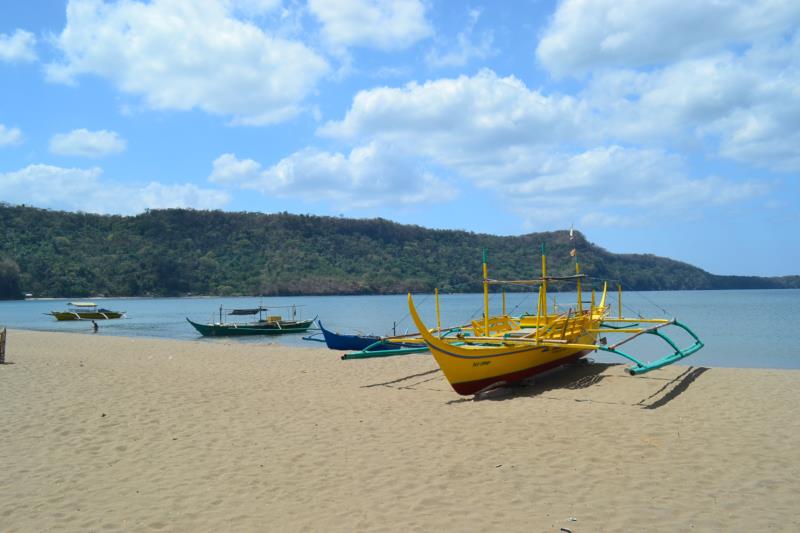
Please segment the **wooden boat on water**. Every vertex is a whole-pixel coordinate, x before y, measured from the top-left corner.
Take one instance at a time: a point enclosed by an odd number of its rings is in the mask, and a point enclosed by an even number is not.
[[[326,329],[318,319],[318,324],[325,343],[329,349],[349,351],[350,350],[363,350],[370,348],[375,351],[379,351],[395,349],[402,347],[408,347],[411,343],[403,343],[399,341],[392,341],[390,337],[382,337],[374,335],[343,334]],[[422,349],[427,351],[427,348]]]
[[[263,335],[273,335],[295,333],[302,333],[307,331],[316,318],[305,320],[296,320],[296,306],[287,306],[266,308],[262,307],[243,309],[225,309],[220,305],[219,314],[219,322],[203,324],[192,321],[187,316],[186,320],[203,336],[240,336]],[[257,320],[246,322],[225,322],[222,316],[253,316],[258,315]],[[265,315],[267,311],[277,309],[291,309],[291,318],[286,319],[281,315]]]
[[[67,311],[53,311],[44,314],[52,315],[58,321],[93,320],[99,320],[118,319],[124,316],[125,312],[114,311],[103,308],[98,308],[98,304],[91,302],[69,302]]]
[[[474,394],[492,387],[518,381],[581,358],[594,351],[599,350],[621,356],[635,363],[627,371],[632,375],[641,374],[673,363],[688,356],[702,348],[703,344],[689,328],[673,319],[651,318],[626,318],[622,317],[621,288],[619,292],[619,317],[609,318],[609,308],[606,304],[607,282],[604,286],[600,302],[596,305],[593,290],[591,305],[586,309],[582,300],[581,283],[583,278],[576,260],[576,272],[575,276],[557,277],[547,275],[545,252],[542,246],[542,276],[536,279],[503,281],[488,279],[485,251],[483,263],[484,309],[483,318],[451,337],[438,336],[428,329],[419,316],[410,293],[408,297],[409,310],[412,318],[446,378],[457,393],[464,395]],[[537,314],[515,319],[505,314],[489,317],[488,289],[491,284],[538,285],[539,289]],[[668,343],[675,352],[648,364],[618,348],[642,334],[651,334],[659,337]],[[577,304],[565,313],[547,314],[547,284],[557,281],[574,281],[577,285]],[[675,326],[687,332],[695,342],[687,348],[681,349],[661,330],[668,326]],[[610,346],[600,334],[629,334]]]
[[[319,331],[302,339],[310,341],[324,342],[329,349],[349,352],[341,356],[342,360],[353,359],[359,359],[418,353],[428,351],[427,347],[418,335],[405,335],[389,337],[382,337],[375,335],[343,334],[327,330],[318,319]]]
[[[329,349],[349,351],[341,359],[358,359],[418,353],[428,351],[427,347],[418,335],[406,335],[387,337],[383,337],[371,335],[352,335],[335,333],[327,329],[318,321],[319,328]]]

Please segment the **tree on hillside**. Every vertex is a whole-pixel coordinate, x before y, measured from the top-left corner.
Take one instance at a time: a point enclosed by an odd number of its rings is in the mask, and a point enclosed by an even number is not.
[[[18,299],[22,299],[23,295],[21,290],[20,281],[20,271],[17,263],[9,259],[2,259],[0,262],[0,300]]]
[[[578,231],[572,240],[566,230],[504,237],[454,230],[434,230],[377,219],[350,219],[287,214],[235,213],[181,209],[150,210],[132,217],[60,212],[0,203],[0,257],[12,261],[3,265],[1,298],[18,298],[23,290],[41,296],[176,296],[188,294],[257,295],[371,294],[433,291],[436,287],[445,292],[481,292],[481,250],[488,250],[490,273],[495,279],[521,279],[540,275],[540,245],[546,244],[549,274],[557,276],[575,273],[571,249],[577,249],[583,271],[594,278],[618,280],[627,290],[741,288],[779,288],[800,287],[800,277],[768,278],[716,276],[685,263],[645,254],[614,254],[591,243]]]

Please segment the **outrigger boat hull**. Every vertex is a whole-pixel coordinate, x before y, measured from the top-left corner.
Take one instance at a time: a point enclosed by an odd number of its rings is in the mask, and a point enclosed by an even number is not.
[[[101,308],[95,302],[68,302],[66,311],[52,311],[46,314],[53,316],[58,321],[96,320],[118,319],[123,317],[125,313]]]
[[[587,346],[583,348],[525,345],[502,346],[502,339],[496,339],[496,346],[477,346],[457,345],[450,341],[443,341],[430,332],[420,319],[410,294],[408,298],[410,314],[444,375],[456,392],[463,395],[472,395],[493,386],[516,382],[577,360],[593,352],[587,347],[594,344],[596,335],[590,334],[578,334],[569,339],[570,343]]]
[[[579,350],[562,348],[532,347],[516,348],[512,350],[498,350],[494,353],[477,356],[461,356],[454,354],[451,346],[446,350],[429,345],[433,355],[455,391],[462,395],[471,395],[495,386],[521,381],[577,360],[589,354],[592,350]]]
[[[307,331],[315,319],[304,321],[294,321],[279,328],[275,323],[233,324],[202,324],[194,322],[187,318],[187,320],[202,336],[241,336],[264,335],[273,335],[295,333],[302,333]]]
[[[418,342],[414,343],[410,342],[394,341],[384,338],[375,336],[345,335],[332,332],[328,330],[318,321],[319,326],[325,342],[329,349],[349,351],[341,357],[343,360],[393,356],[424,352],[428,350],[427,346]]]
[[[80,311],[72,312],[68,311],[54,311],[50,313],[57,321],[95,320],[120,319],[124,314],[123,312],[109,311],[84,312]]]
[[[397,345],[388,344],[380,344],[381,338],[373,335],[353,335],[336,333],[325,328],[320,321],[318,323],[325,342],[329,349],[346,351],[355,350],[363,350],[373,345],[377,344],[375,350],[385,350],[397,348]]]

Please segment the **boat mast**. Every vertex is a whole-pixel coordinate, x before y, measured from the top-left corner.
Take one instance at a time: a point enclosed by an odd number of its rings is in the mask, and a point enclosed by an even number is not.
[[[440,313],[439,296],[439,292],[438,288],[435,288],[435,301],[436,307],[437,327],[438,337],[441,338],[441,326]]]
[[[543,308],[545,323],[547,319],[547,272],[546,259],[545,244],[542,242],[541,249],[542,279],[542,292],[542,303],[541,308]]]
[[[570,252],[570,253],[575,259],[575,269],[576,277],[580,275],[580,270],[578,257],[577,253],[577,249],[574,242],[573,228],[571,226],[570,230],[569,235],[570,242],[572,246]],[[582,294],[581,279],[582,278],[578,277],[576,281],[577,285],[576,289],[577,293],[577,312],[579,316],[582,312]]]
[[[546,325],[547,308],[546,297],[546,265],[545,246],[542,242],[541,249],[542,281],[538,293],[537,315],[535,335],[535,340],[538,344],[539,339],[540,327]],[[543,311],[545,321],[542,325],[542,315]]]
[[[537,313],[535,335],[535,339],[538,344],[539,336],[540,326],[542,306],[542,286],[540,285],[538,289],[538,294]]]
[[[488,285],[489,287],[488,278],[487,255],[486,249],[483,249],[483,281],[484,303],[484,335],[489,336],[489,315],[488,292]]]
[[[605,310],[606,306],[606,301],[608,285],[608,282],[604,282],[603,285],[603,290],[600,301],[599,306],[601,309]]]

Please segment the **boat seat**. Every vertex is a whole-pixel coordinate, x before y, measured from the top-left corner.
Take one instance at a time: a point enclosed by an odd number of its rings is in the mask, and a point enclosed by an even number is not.
[[[504,316],[490,317],[488,324],[489,331],[488,332],[489,335],[502,332],[519,329],[519,323],[510,317],[505,315]],[[484,329],[484,320],[471,320],[472,328],[475,336],[482,336],[485,334]]]

